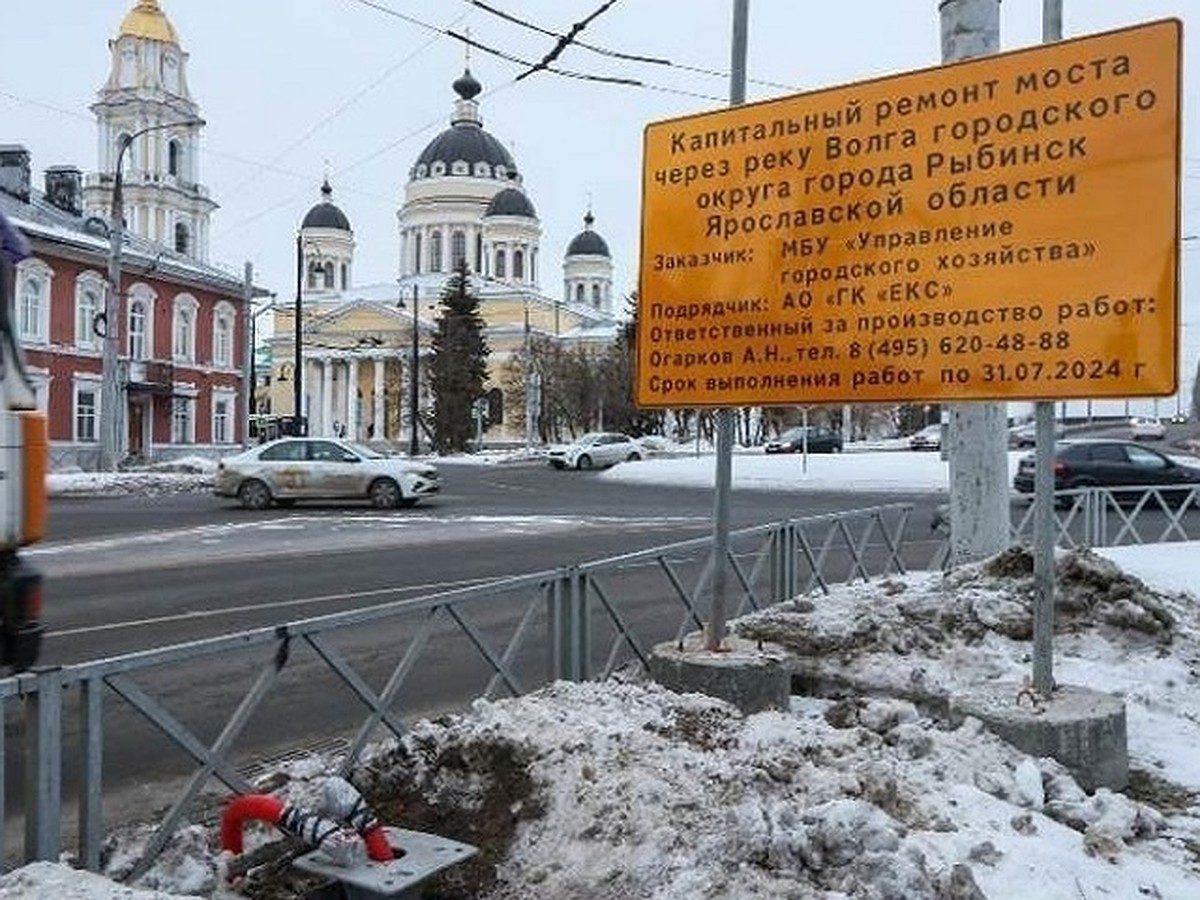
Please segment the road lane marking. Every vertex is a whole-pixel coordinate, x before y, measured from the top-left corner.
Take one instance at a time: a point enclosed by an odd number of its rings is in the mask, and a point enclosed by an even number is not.
[[[49,639],[157,625],[173,622],[199,620],[239,613],[296,607],[390,595],[408,594],[414,592],[433,592],[495,581],[498,575],[477,578],[322,595],[258,604],[250,604],[206,610],[195,610],[181,613],[108,623],[100,625],[48,630],[43,639]]]

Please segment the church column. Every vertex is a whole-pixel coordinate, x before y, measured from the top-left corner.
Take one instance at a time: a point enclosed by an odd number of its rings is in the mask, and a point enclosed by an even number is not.
[[[374,355],[373,360],[373,374],[374,378],[373,393],[373,438],[382,440],[385,436],[384,407],[384,376],[385,358],[381,355]]]
[[[326,357],[321,360],[322,373],[321,392],[321,415],[320,432],[321,436],[333,436],[332,423],[332,399],[333,362],[331,358]]]
[[[359,361],[357,357],[352,357],[348,362],[348,381],[345,392],[347,405],[346,420],[346,435],[349,440],[355,441],[359,440],[358,401],[358,387]]]

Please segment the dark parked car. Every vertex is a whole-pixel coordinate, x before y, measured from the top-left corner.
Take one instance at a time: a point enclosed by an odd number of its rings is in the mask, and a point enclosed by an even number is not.
[[[1200,468],[1182,464],[1160,452],[1130,441],[1096,439],[1063,441],[1055,445],[1054,467],[1055,489],[1062,490],[1090,487],[1158,487],[1166,485],[1184,485],[1200,490]],[[1021,458],[1014,479],[1014,488],[1021,493],[1030,494],[1034,491],[1034,458],[1032,454]]]
[[[776,439],[768,442],[763,449],[769,454],[790,453],[799,453],[804,451],[807,431],[807,452],[812,453],[828,453],[841,452],[843,448],[843,440],[840,433],[824,426],[799,426],[787,430]]]

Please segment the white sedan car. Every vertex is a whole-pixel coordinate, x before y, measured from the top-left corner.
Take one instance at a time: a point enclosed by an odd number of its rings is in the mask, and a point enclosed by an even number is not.
[[[627,435],[616,433],[595,432],[585,434],[569,445],[550,448],[547,454],[550,464],[557,469],[588,469],[610,466],[620,462],[641,460],[643,456],[643,448]]]
[[[246,509],[263,509],[271,505],[290,506],[300,500],[366,499],[376,508],[412,507],[420,499],[437,493],[440,488],[439,474],[433,466],[402,458],[386,457],[364,446],[330,438],[302,438],[288,437],[269,442],[219,461],[213,491],[219,496],[236,498]]]
[[[1130,421],[1130,435],[1132,440],[1165,440],[1166,428],[1158,418],[1136,417]]]

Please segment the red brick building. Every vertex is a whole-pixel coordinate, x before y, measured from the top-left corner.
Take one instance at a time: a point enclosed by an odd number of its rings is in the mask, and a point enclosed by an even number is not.
[[[249,289],[243,278],[144,238],[127,234],[122,253],[118,331],[119,381],[123,400],[122,455],[141,459],[163,459],[189,455],[216,456],[244,442],[247,358],[246,301]],[[108,237],[104,219],[82,215],[82,178],[78,170],[59,166],[46,171],[46,191],[31,189],[29,153],[19,146],[0,147],[0,209],[29,239],[33,254],[17,266],[14,320],[40,407],[47,411],[54,466],[95,466],[100,422],[102,317],[107,280]]]

